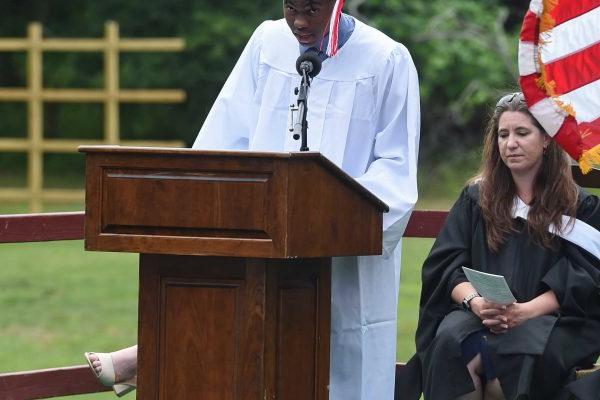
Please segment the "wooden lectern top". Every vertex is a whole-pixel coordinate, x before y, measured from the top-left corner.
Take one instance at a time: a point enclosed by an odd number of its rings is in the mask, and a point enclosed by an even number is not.
[[[190,149],[139,148],[115,146],[81,146],[78,151],[86,153],[86,196],[85,249],[90,250],[150,253],[279,258],[343,256],[382,254],[382,213],[388,211],[388,207],[361,185],[318,152],[293,152],[205,151]]]

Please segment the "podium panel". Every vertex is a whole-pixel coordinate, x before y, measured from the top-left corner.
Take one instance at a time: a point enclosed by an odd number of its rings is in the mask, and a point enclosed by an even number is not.
[[[261,400],[265,398],[297,400],[316,399],[328,399],[329,363],[330,275],[330,259],[290,260],[158,255],[142,254],[140,258],[140,280],[138,382],[138,399],[206,399],[210,400],[245,399]]]
[[[106,147],[81,147],[86,154],[86,207],[85,250],[120,251],[155,254],[202,255],[273,258],[320,257],[382,254],[382,213],[388,210],[386,205],[319,153],[275,153],[196,151],[187,149],[167,150]]]

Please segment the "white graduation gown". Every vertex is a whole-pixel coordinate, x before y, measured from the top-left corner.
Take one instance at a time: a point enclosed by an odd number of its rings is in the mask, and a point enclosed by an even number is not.
[[[383,256],[333,258],[332,269],[332,300],[330,400],[393,400],[396,345],[397,295],[400,271],[400,240],[417,197],[416,175],[420,121],[420,112],[417,73],[409,53],[404,46],[357,20],[354,32],[335,57],[324,60],[321,72],[312,82],[308,100],[308,145],[311,151],[319,151],[386,203],[391,211],[384,215]],[[255,31],[210,111],[193,146],[198,149],[227,149],[265,151],[298,151],[300,146],[288,130],[289,105],[295,103],[294,89],[301,80],[294,67],[300,48],[284,20],[263,22]]]

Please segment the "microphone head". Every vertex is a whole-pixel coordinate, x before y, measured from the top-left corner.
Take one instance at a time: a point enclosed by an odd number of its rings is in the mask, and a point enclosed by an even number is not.
[[[321,70],[322,62],[316,51],[309,50],[299,56],[297,60],[296,65],[297,72],[301,75],[303,74],[303,70],[306,69],[307,73],[310,78],[314,78]]]

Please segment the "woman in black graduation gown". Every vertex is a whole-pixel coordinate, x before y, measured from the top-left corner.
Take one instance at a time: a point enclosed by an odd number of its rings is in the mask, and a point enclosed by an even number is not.
[[[453,207],[423,267],[420,313],[416,337],[417,353],[403,369],[398,387],[402,388],[399,399],[418,398],[417,389],[421,388],[427,400],[461,399],[567,399],[577,392],[580,399],[600,398],[599,392],[591,393],[584,385],[600,381],[600,375],[574,382],[574,367],[590,366],[600,354],[600,261],[591,253],[571,242],[583,222],[598,230],[600,226],[600,203],[598,198],[585,193],[573,182],[568,158],[530,114],[520,92],[502,97],[487,126],[480,174],[470,181]],[[479,296],[462,271],[462,266],[504,276],[517,302],[505,307],[489,303]],[[513,209],[518,200],[530,206],[527,220],[513,217]],[[549,233],[555,227],[560,236]]]

